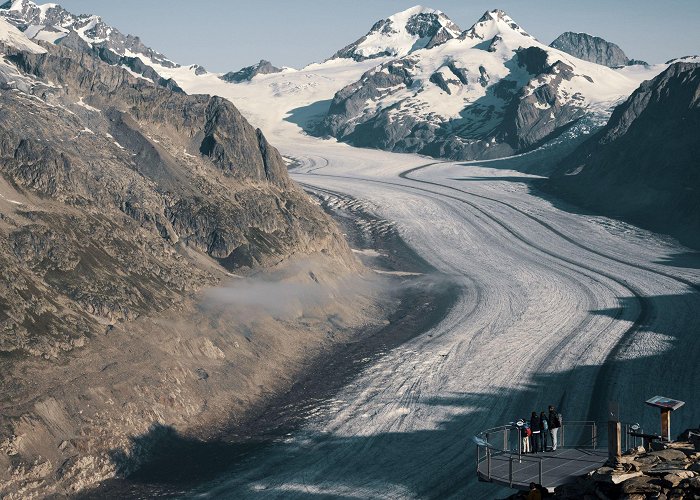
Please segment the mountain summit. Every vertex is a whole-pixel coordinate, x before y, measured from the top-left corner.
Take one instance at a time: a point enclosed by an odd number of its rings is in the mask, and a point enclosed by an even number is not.
[[[630,60],[619,46],[602,38],[584,33],[565,32],[555,39],[550,46],[584,60],[610,67],[617,67],[638,64],[647,64],[642,61]]]
[[[346,57],[356,58],[371,53],[377,55],[406,54],[369,69],[360,79],[337,92],[324,119],[314,127],[320,136],[332,136],[356,146],[417,153],[462,160],[504,157],[529,150],[555,138],[581,119],[588,116],[596,123],[607,116],[613,104],[631,93],[643,79],[655,76],[654,72],[625,73],[583,60],[543,44],[529,34],[502,10],[487,11],[470,29],[439,44],[432,44],[422,37],[422,44],[402,45],[401,49],[365,51],[372,47],[386,47],[376,41],[398,40],[403,32],[391,27],[410,26],[417,16],[429,15],[429,11],[421,9],[420,13],[403,12],[377,24],[367,37],[350,46]]]
[[[174,68],[179,66],[163,55],[144,45],[139,37],[124,34],[104,22],[99,16],[83,14],[76,15],[53,3],[38,5],[30,0],[13,0],[0,5],[0,16],[4,17],[26,35],[28,39],[45,41],[56,44],[65,44],[74,49],[86,45],[97,50],[107,50],[121,57],[141,57],[147,64],[156,63],[165,67]]]
[[[376,22],[366,35],[335,53],[331,59],[346,58],[362,61],[368,59],[388,56],[395,57],[402,57],[423,48],[430,48],[441,44],[460,35],[461,29],[441,11],[420,6],[416,6]]]
[[[529,34],[525,31],[509,16],[502,10],[497,9],[485,12],[483,16],[469,29],[460,35],[460,39],[479,39],[481,40],[490,39],[499,34],[504,33],[513,32],[516,34],[532,38]]]

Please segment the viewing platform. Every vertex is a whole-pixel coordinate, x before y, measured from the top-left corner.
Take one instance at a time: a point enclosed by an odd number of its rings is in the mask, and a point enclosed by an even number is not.
[[[602,466],[608,459],[608,448],[598,446],[600,426],[596,422],[580,421],[578,422],[565,422],[559,430],[559,442],[556,451],[549,451],[532,454],[521,454],[520,430],[514,423],[486,430],[475,436],[477,451],[477,474],[480,480],[494,483],[520,490],[528,490],[531,482],[542,485],[552,493],[555,487],[574,481],[578,477],[586,474]],[[627,449],[642,443],[628,434],[629,426],[625,425],[623,446]]]

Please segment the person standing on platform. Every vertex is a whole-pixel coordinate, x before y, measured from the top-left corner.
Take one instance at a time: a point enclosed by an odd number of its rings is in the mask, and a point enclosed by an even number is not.
[[[548,420],[546,415],[544,411],[540,413],[540,425],[541,451],[546,452],[547,448],[549,429]]]
[[[562,417],[556,410],[554,406],[550,405],[549,408],[548,422],[550,431],[549,430],[552,443],[552,451],[556,451],[558,443],[558,433],[559,429],[562,425]]]
[[[541,428],[540,427],[540,419],[537,412],[533,411],[531,415],[530,423],[530,427],[532,432],[531,439],[531,449],[533,453],[537,453],[539,451],[540,439]]]

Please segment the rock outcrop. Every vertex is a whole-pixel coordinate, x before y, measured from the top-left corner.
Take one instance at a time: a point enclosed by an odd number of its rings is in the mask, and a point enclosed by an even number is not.
[[[260,60],[257,64],[243,68],[235,72],[230,72],[221,76],[222,80],[232,83],[238,83],[251,80],[256,76],[260,74],[270,74],[282,72],[283,69],[275,67],[268,61],[264,60]]]
[[[562,162],[559,169],[544,187],[578,204],[612,216],[624,218],[644,227],[670,234],[687,244],[696,246],[700,244],[700,144],[700,63],[675,63],[653,80],[644,82],[626,101],[615,109],[607,125],[577,149]]]
[[[617,463],[606,465],[581,478],[577,482],[556,488],[553,498],[570,500],[582,498],[635,499],[641,500],[655,498],[682,499],[700,497],[700,447],[686,441],[679,441],[645,450],[641,447],[624,454]]]
[[[643,61],[635,60],[630,60],[618,45],[607,41],[602,38],[585,33],[565,32],[555,39],[550,46],[572,55],[578,58],[613,68],[623,66],[638,64],[647,64]]]

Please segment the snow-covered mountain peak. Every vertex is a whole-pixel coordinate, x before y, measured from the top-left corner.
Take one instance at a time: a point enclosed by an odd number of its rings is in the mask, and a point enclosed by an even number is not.
[[[0,19],[0,43],[25,51],[33,53],[44,53],[47,51],[30,40],[20,31],[13,25],[1,18]]]
[[[39,5],[30,0],[12,0],[0,5],[0,16],[23,32],[29,39],[46,41],[52,43],[61,43],[65,40],[74,45],[77,37],[94,49],[106,49],[122,57],[139,57],[147,64],[152,62],[167,67],[177,67],[177,65],[161,54],[145,46],[138,37],[123,34],[103,21],[99,16],[84,14],[76,15],[54,3],[43,4]]]
[[[499,9],[495,9],[487,12],[469,29],[462,34],[460,38],[465,39],[484,40],[491,39],[498,35],[503,36],[504,34],[517,35],[515,36],[533,38],[524,30],[509,16],[504,11]]]
[[[460,35],[461,29],[441,11],[418,5],[395,14],[374,24],[366,35],[337,52],[332,58],[347,58],[359,61],[381,57],[402,57],[423,48],[432,48]]]

